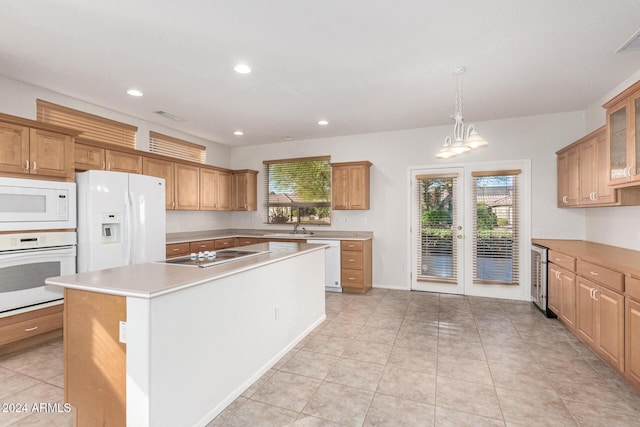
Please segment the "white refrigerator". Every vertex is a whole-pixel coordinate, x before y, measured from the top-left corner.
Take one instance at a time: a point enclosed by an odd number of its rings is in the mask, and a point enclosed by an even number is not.
[[[165,246],[166,242],[165,231],[166,216],[165,211],[165,179],[149,176],[107,171],[89,171],[76,173],[78,215],[77,220],[77,269],[78,273],[165,259]]]

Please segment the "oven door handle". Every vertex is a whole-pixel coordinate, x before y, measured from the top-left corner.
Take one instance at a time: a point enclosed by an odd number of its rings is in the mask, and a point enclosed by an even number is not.
[[[48,256],[52,255],[61,256],[69,255],[76,256],[76,245],[69,245],[65,246],[43,248],[39,248],[5,251],[0,252],[0,268],[5,262],[5,261],[24,258]]]

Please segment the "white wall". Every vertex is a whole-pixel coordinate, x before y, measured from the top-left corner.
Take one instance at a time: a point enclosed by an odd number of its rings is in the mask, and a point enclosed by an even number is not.
[[[591,208],[585,210],[585,239],[591,241],[637,250],[640,250],[640,226],[638,220],[640,216],[640,206],[627,207]],[[614,88],[595,103],[586,108],[586,123],[585,134],[606,124],[606,112],[601,106],[640,79],[640,70]]]
[[[207,154],[206,163],[217,166],[228,167],[230,160],[230,147],[222,144],[209,141],[136,118],[85,102],[39,87],[20,82],[0,76],[0,112],[34,120],[36,119],[36,100],[40,99],[139,127],[138,128],[137,137],[137,149],[148,151],[149,129],[157,132],[207,146]],[[167,232],[194,231],[206,229],[229,228],[229,214],[224,212],[195,212],[180,211],[178,212],[167,212]]]
[[[230,168],[249,168],[259,170],[258,211],[233,215],[231,220],[233,228],[262,227],[265,218],[262,187],[262,161],[267,159],[290,158],[330,154],[332,162],[368,160],[373,163],[371,171],[371,209],[367,211],[333,211],[331,230],[366,230],[374,232],[373,253],[373,286],[408,288],[407,278],[410,265],[407,249],[409,241],[408,207],[408,168],[416,166],[451,165],[464,163],[506,160],[532,159],[532,236],[537,237],[575,239],[584,239],[584,210],[556,209],[556,168],[555,151],[584,134],[585,123],[583,111],[475,123],[479,133],[491,143],[487,149],[448,161],[436,161],[435,154],[442,144],[446,136],[452,133],[453,126],[426,128],[322,139],[286,142],[248,147],[232,148]]]

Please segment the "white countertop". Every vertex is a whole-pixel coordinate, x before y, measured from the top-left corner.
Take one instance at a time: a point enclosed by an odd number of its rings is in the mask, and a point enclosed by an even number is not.
[[[373,239],[373,232],[367,231],[313,231],[313,235],[303,234],[300,229],[299,234],[291,234],[291,228],[285,229],[260,230],[252,229],[236,229],[210,230],[191,232],[167,233],[166,240],[166,244],[189,242],[193,241],[218,239],[238,237],[267,238],[279,238],[309,240],[366,240]]]
[[[55,285],[67,288],[114,295],[142,298],[152,298],[222,278],[310,252],[324,249],[327,245],[300,243],[282,243],[272,242],[246,246],[241,249],[263,251],[267,250],[271,252],[204,268],[180,265],[150,262],[128,266],[107,269],[73,275],[54,277],[45,280],[46,285]]]

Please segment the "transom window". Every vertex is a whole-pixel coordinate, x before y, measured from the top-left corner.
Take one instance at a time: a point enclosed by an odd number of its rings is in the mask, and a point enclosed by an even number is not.
[[[265,191],[265,200],[267,216],[266,222],[270,224],[290,224],[329,225],[331,218],[331,177],[330,156],[319,157],[284,159],[264,161]]]

